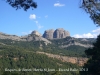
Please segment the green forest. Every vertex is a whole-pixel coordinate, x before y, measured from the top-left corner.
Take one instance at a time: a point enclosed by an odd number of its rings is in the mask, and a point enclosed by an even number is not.
[[[0,75],[51,75],[59,72],[62,75],[79,75],[79,71],[59,71],[59,68],[65,69],[68,68],[75,68],[79,69],[81,67],[79,66],[78,65],[66,62],[63,62],[59,60],[52,58],[50,58],[43,54],[38,54],[35,52],[40,51],[41,51],[54,54],[60,54],[64,56],[71,56],[80,57],[84,57],[86,56],[84,52],[85,48],[77,46],[73,46],[69,47],[66,49],[61,48],[57,47],[57,44],[55,44],[55,40],[53,44],[51,44],[45,45],[43,41],[29,41],[31,42],[25,41],[15,41],[7,39],[0,39]],[[46,70],[44,72],[44,69],[48,69]],[[37,69],[35,72],[34,69]],[[51,71],[47,70],[50,69],[51,69]],[[40,46],[41,45],[43,46]]]

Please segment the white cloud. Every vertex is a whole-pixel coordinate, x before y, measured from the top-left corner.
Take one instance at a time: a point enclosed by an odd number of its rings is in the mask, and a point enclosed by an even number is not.
[[[36,24],[38,24],[38,21],[35,21]]]
[[[36,15],[34,14],[30,14],[29,18],[32,19],[36,19]]]
[[[93,30],[92,32],[100,33],[100,28]]]
[[[27,35],[31,33],[33,31],[31,30],[27,32],[22,32],[22,35]]]
[[[43,26],[39,24],[39,22],[35,19],[38,18],[42,18],[35,15],[36,14],[31,14],[29,18],[32,19],[34,19],[34,21],[36,24],[36,25],[38,28],[39,29],[43,28]],[[27,34],[30,32],[21,32],[26,35]],[[46,17],[48,17],[47,15]]]
[[[56,7],[61,7],[66,5],[64,4],[62,4],[58,2],[53,5]]]
[[[49,16],[47,15],[44,17],[47,18]]]
[[[95,34],[88,33],[84,34],[81,34],[83,35],[77,34],[75,34],[74,37],[77,38],[96,38],[97,35]]]
[[[38,29],[44,28],[43,27],[43,26],[39,24],[37,24]]]
[[[72,37],[79,38],[97,38],[97,37],[100,33],[100,28],[93,30],[89,33],[80,34],[76,34]]]
[[[38,28],[39,29],[43,28],[42,24],[41,26],[38,21],[34,21],[36,24]]]

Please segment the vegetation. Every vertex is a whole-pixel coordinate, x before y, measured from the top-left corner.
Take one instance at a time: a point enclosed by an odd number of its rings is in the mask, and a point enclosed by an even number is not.
[[[46,44],[42,41],[29,41],[31,42],[25,41],[15,41],[7,39],[3,40],[2,38],[0,41],[1,42],[7,45],[15,46],[25,48],[23,49],[27,49],[31,51],[36,51],[34,52],[39,51],[41,51],[49,53],[61,55],[65,56],[69,56],[82,57],[86,57],[86,54],[84,52],[86,48],[84,47],[79,46],[77,45],[78,46],[73,45],[68,47],[62,48],[59,46],[63,45],[67,45],[71,43],[69,42],[76,42],[72,40],[73,41],[67,41],[71,39],[67,38],[64,38],[66,39],[51,40],[52,42],[52,44],[44,45]],[[84,42],[84,44],[91,44],[94,42],[91,42],[87,41],[89,42]],[[83,43],[83,41],[79,41],[81,42],[79,43]],[[75,41],[79,42],[78,40]]]
[[[47,71],[42,71],[41,73],[41,70],[39,71],[31,71],[36,68],[37,69],[42,69],[43,70],[44,68],[49,69],[47,68],[51,69],[55,69],[58,70],[60,68],[65,68],[63,69],[70,68],[79,68],[79,66],[74,64],[61,62],[61,61],[56,59],[50,58],[49,59],[46,55],[40,54],[36,54],[35,50],[31,48],[22,47],[25,45],[20,46],[22,45],[19,46],[18,43],[21,44],[18,42],[17,41],[16,46],[14,42],[12,46],[11,42],[10,44],[11,40],[8,41],[10,41],[9,43],[6,39],[5,45],[4,42],[1,43],[0,46],[0,75],[34,75],[32,74],[37,75],[49,75],[54,74],[55,71],[54,70],[50,72],[49,70]],[[78,72],[70,71],[62,71],[64,72],[59,72],[63,75],[65,75],[67,72],[67,75],[79,74]],[[15,71],[8,71],[8,69],[15,69]],[[3,41],[5,40],[1,40]]]
[[[96,23],[99,27],[100,25],[100,0],[81,0],[81,8],[83,8],[86,12],[90,14],[90,18],[94,21],[95,25]],[[26,12],[29,8],[35,9],[33,8],[37,8],[37,3],[32,0],[6,0],[7,3],[14,8],[16,8],[16,10],[19,9],[23,8]]]
[[[82,0],[82,3],[81,8],[83,8],[86,12],[90,14],[90,18],[94,21],[95,25],[96,23],[99,27],[100,25],[100,0]]]
[[[95,47],[91,48],[90,48],[86,50],[85,51],[86,54],[89,58],[88,62],[82,67],[84,68],[88,68],[88,71],[80,71],[80,75],[100,75],[100,63],[99,65],[100,61],[100,35],[98,35],[97,40],[93,45]],[[83,0],[82,3],[82,7],[86,12],[90,14],[90,18],[94,21],[95,24],[97,24],[97,26],[100,26],[100,0]]]
[[[100,75],[100,63],[99,65],[100,61],[100,35],[99,35],[96,42],[93,44],[95,46],[92,48],[90,48],[86,50],[85,51],[86,54],[89,58],[88,62],[85,64],[83,68],[88,68],[88,71],[83,72],[82,70],[80,73],[82,75]]]
[[[36,2],[35,2],[32,0],[6,0],[6,2],[14,8],[16,8],[16,10],[19,9],[23,8],[26,12],[31,6],[32,9],[37,8],[37,6]]]

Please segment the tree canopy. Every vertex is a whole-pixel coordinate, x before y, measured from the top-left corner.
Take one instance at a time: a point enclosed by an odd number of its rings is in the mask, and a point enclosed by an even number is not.
[[[79,73],[82,75],[100,75],[100,34],[97,38],[97,41],[92,45],[95,47],[91,48],[90,48],[85,51],[86,54],[89,58],[88,62],[84,65],[84,68],[88,68],[88,71],[84,71],[86,72],[82,71]]]
[[[23,8],[26,12],[31,6],[32,9],[37,8],[37,3],[32,0],[6,0],[6,2],[10,4],[12,7],[16,8],[16,10],[19,9]]]
[[[97,24],[97,26],[100,26],[100,0],[82,0],[81,8],[83,8],[86,12],[90,14],[90,18],[94,21],[95,24]]]

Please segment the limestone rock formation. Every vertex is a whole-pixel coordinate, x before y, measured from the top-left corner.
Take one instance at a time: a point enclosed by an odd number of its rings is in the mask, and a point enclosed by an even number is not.
[[[70,36],[70,33],[62,28],[59,28],[54,31],[53,29],[47,30],[44,32],[43,37],[49,39],[58,38],[56,39],[67,38],[65,37]]]
[[[44,54],[48,56],[48,57],[55,58],[62,61],[63,62],[69,62],[75,64],[79,64],[77,65],[82,66],[87,62],[88,58],[79,57],[75,57],[63,56],[55,54],[48,53],[44,52],[41,52],[37,51],[37,53],[42,54]]]
[[[37,31],[33,31],[31,34],[39,36],[43,36]]]
[[[52,43],[50,41],[42,37],[40,33],[37,31],[33,31],[32,33],[28,35],[23,37],[25,39],[27,40],[25,41],[33,41],[31,40],[36,41],[44,41],[44,42],[47,46],[48,43]]]
[[[53,36],[54,30],[52,29],[48,30],[46,30],[43,35],[43,37],[49,39],[53,39]]]
[[[70,33],[62,28],[58,28],[60,29],[56,29],[53,35],[55,35],[52,37],[57,38],[67,38],[65,37],[70,36]]]
[[[52,43],[50,41],[42,37],[40,33],[36,31],[33,31],[31,34],[23,36],[20,37],[15,35],[11,35],[0,32],[0,39],[9,39],[17,41],[33,41],[31,40],[36,41],[44,41],[44,42],[47,46],[48,43]]]
[[[20,38],[20,37],[15,35],[11,35],[0,32],[0,39],[9,39],[19,41],[23,40],[24,42],[24,40]]]
[[[33,41],[31,40],[38,41],[43,41],[47,43],[47,44],[52,42],[50,42],[50,41],[46,39],[41,36],[33,35],[32,34],[27,37],[27,41]]]

